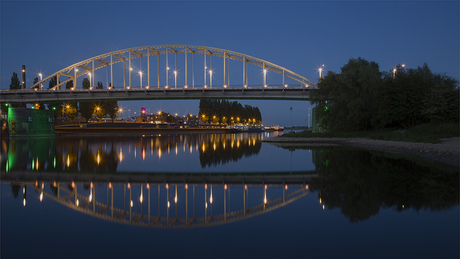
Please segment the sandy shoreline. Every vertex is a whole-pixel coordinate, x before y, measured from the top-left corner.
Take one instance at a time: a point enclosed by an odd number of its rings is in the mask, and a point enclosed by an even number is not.
[[[460,157],[459,154],[459,145],[460,139],[459,137],[444,139],[443,138],[441,143],[436,144],[426,143],[417,143],[397,141],[393,141],[375,140],[363,138],[298,138],[278,137],[274,137],[263,141],[279,146],[347,146],[373,150],[412,155],[434,160],[453,165],[459,166]]]

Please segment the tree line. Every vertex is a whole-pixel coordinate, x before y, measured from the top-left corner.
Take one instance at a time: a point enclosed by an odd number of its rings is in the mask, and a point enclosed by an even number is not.
[[[358,58],[359,59],[350,59],[348,63],[341,68],[341,74],[329,71],[325,77],[321,79],[316,90],[311,90],[310,95],[312,104],[316,104],[316,117],[320,118],[322,129],[341,132],[359,131],[394,127],[406,129],[424,123],[459,123],[459,98],[458,81],[452,77],[432,72],[426,63],[421,67],[414,69],[399,65],[394,69],[388,72],[381,72],[377,63]]]
[[[201,99],[199,106],[199,116],[203,123],[211,122],[215,124],[220,123],[232,123],[255,124],[259,125],[262,124],[262,118],[261,113],[258,107],[253,107],[249,105],[244,105],[244,106],[236,101],[231,102],[227,100],[217,99]]]
[[[100,119],[107,115],[113,120],[117,117],[117,113],[119,109],[117,101],[108,100],[110,101],[92,101],[70,102],[60,102],[34,103],[34,109],[45,109],[45,104],[49,110],[54,110],[56,118],[66,115],[72,121],[78,114],[80,111],[81,116],[88,121],[94,114]],[[10,89],[20,89],[20,82],[17,73],[14,72],[11,78]],[[90,89],[91,84],[88,78],[84,78],[82,81],[82,89]],[[57,78],[56,76],[49,79],[48,89],[55,87],[57,83]],[[65,84],[65,89],[69,90],[74,87],[72,79]],[[102,82],[98,81],[95,89],[104,89]],[[34,80],[34,84],[38,82],[38,76]],[[2,111],[7,109],[7,107],[2,106]],[[15,104],[14,106],[20,107],[20,104]]]

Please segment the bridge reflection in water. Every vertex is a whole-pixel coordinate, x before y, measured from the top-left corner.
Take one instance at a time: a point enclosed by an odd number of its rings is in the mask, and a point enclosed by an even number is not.
[[[200,227],[230,223],[265,213],[281,207],[309,194],[309,184],[269,184],[233,184],[193,184],[143,183],[81,182],[44,182],[36,181],[34,182],[10,182],[14,190],[18,191],[22,185],[23,205],[26,206],[28,197],[27,189],[32,188],[37,195],[33,195],[32,199],[39,199],[41,203],[48,198],[73,209],[101,219],[122,223],[146,227],[173,228]]]

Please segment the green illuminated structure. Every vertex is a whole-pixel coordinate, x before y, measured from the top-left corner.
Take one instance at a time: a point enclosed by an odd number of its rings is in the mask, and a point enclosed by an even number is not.
[[[54,135],[55,120],[54,119],[54,111],[50,110],[38,110],[26,108],[18,108],[8,107],[8,121],[9,135],[10,137],[21,136],[30,136],[28,135],[41,136]]]

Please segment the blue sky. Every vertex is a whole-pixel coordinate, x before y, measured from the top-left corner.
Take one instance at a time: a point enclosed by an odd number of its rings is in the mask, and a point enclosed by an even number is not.
[[[340,72],[340,68],[351,58],[361,57],[379,63],[381,71],[389,71],[398,64],[404,63],[407,67],[414,68],[427,63],[431,70],[459,79],[459,1],[342,1],[323,2],[311,1],[199,1],[170,1],[166,2],[148,1],[131,2],[123,1],[1,1],[1,89],[8,89],[12,72],[20,73],[21,65],[26,65],[28,86],[39,72],[48,75],[72,64],[104,53],[137,46],[168,44],[186,44],[208,46],[239,52],[266,60],[289,69],[316,82],[318,77],[317,68],[323,64],[326,70]],[[292,118],[294,125],[305,125],[310,104],[304,101],[241,101],[245,104],[260,107],[265,125],[290,125],[290,107],[293,107]],[[121,106],[132,111],[139,111],[141,107],[181,114],[198,112],[198,101],[137,101],[133,102],[120,102]]]

